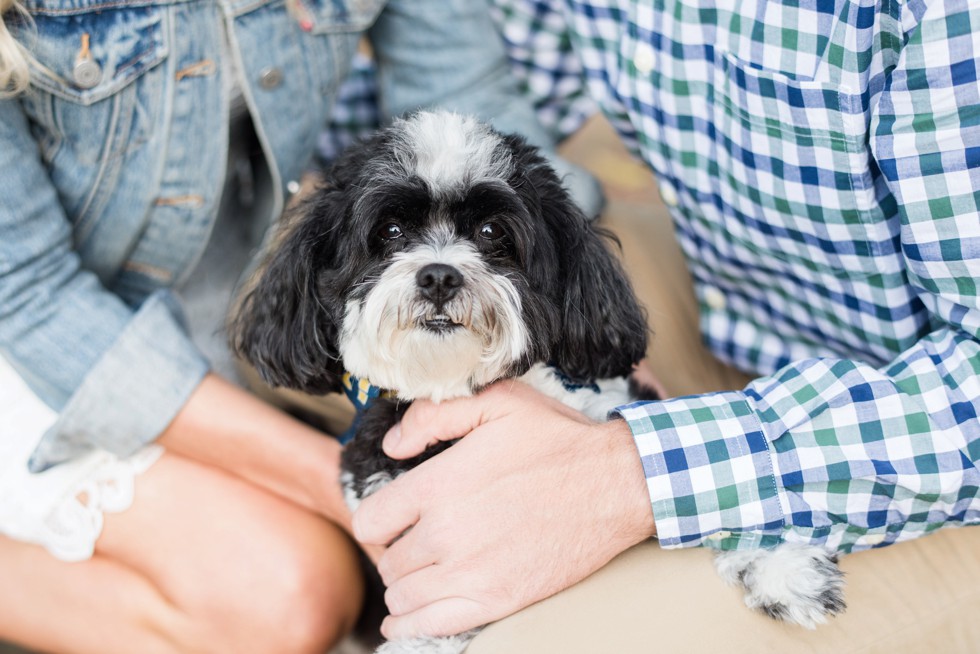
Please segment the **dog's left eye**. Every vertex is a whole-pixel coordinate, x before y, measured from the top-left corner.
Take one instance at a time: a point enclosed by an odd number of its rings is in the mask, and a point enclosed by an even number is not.
[[[493,222],[489,222],[482,225],[479,230],[479,235],[483,238],[489,240],[496,240],[504,236],[504,231],[498,223]]]
[[[403,236],[403,232],[400,226],[396,223],[387,223],[379,229],[378,234],[382,239],[388,240],[392,240],[400,238]]]

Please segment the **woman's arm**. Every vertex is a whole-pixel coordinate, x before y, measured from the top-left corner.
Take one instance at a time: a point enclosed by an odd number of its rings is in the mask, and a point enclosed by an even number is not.
[[[184,407],[157,441],[173,452],[231,473],[324,516],[350,531],[350,515],[344,503],[338,478],[341,447],[338,442],[309,427],[212,373],[206,376]]]
[[[84,266],[74,246],[73,227],[44,164],[24,110],[18,99],[0,100],[0,353],[40,399],[59,415],[33,455],[31,465],[35,472],[68,460],[96,446],[124,457],[154,439],[171,420],[200,382],[209,366],[180,326],[179,311],[166,293],[154,294],[135,309],[104,287],[98,276]]]

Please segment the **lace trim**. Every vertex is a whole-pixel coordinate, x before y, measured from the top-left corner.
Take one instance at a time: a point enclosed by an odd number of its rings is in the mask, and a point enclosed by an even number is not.
[[[135,477],[148,469],[163,454],[163,448],[156,445],[146,447],[127,459],[119,459],[107,453],[103,453],[104,459],[87,478],[74,486],[66,498],[48,514],[40,526],[36,538],[53,556],[66,561],[79,561],[89,559],[94,551],[96,541],[101,534],[104,523],[104,513],[119,513],[130,507],[134,498]]]
[[[104,451],[94,451],[36,475],[28,473],[27,461],[38,442],[57,418],[56,413],[35,395],[6,359],[0,353],[0,533],[15,539],[42,545],[58,558],[68,561],[84,560],[91,557],[103,527],[103,513],[120,512],[132,505],[135,477],[149,468],[162,454],[164,448],[152,444],[124,460]]]

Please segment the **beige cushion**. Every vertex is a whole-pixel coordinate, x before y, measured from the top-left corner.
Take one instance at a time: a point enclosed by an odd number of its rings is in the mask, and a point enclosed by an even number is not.
[[[663,550],[654,541],[635,547],[580,584],[487,628],[471,645],[466,654],[516,653],[607,654],[710,652],[741,654],[812,652],[844,653],[851,652],[974,654],[980,651],[980,528],[948,529],[918,540],[842,557],[840,566],[846,575],[847,612],[813,631],[779,623],[744,606],[740,589],[726,586],[714,571],[711,552],[704,549]]]

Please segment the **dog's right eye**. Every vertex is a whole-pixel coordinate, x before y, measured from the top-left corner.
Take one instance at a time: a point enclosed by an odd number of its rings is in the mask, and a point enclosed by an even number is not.
[[[387,223],[379,229],[378,234],[383,240],[394,240],[403,237],[403,232],[400,226],[396,223]]]

